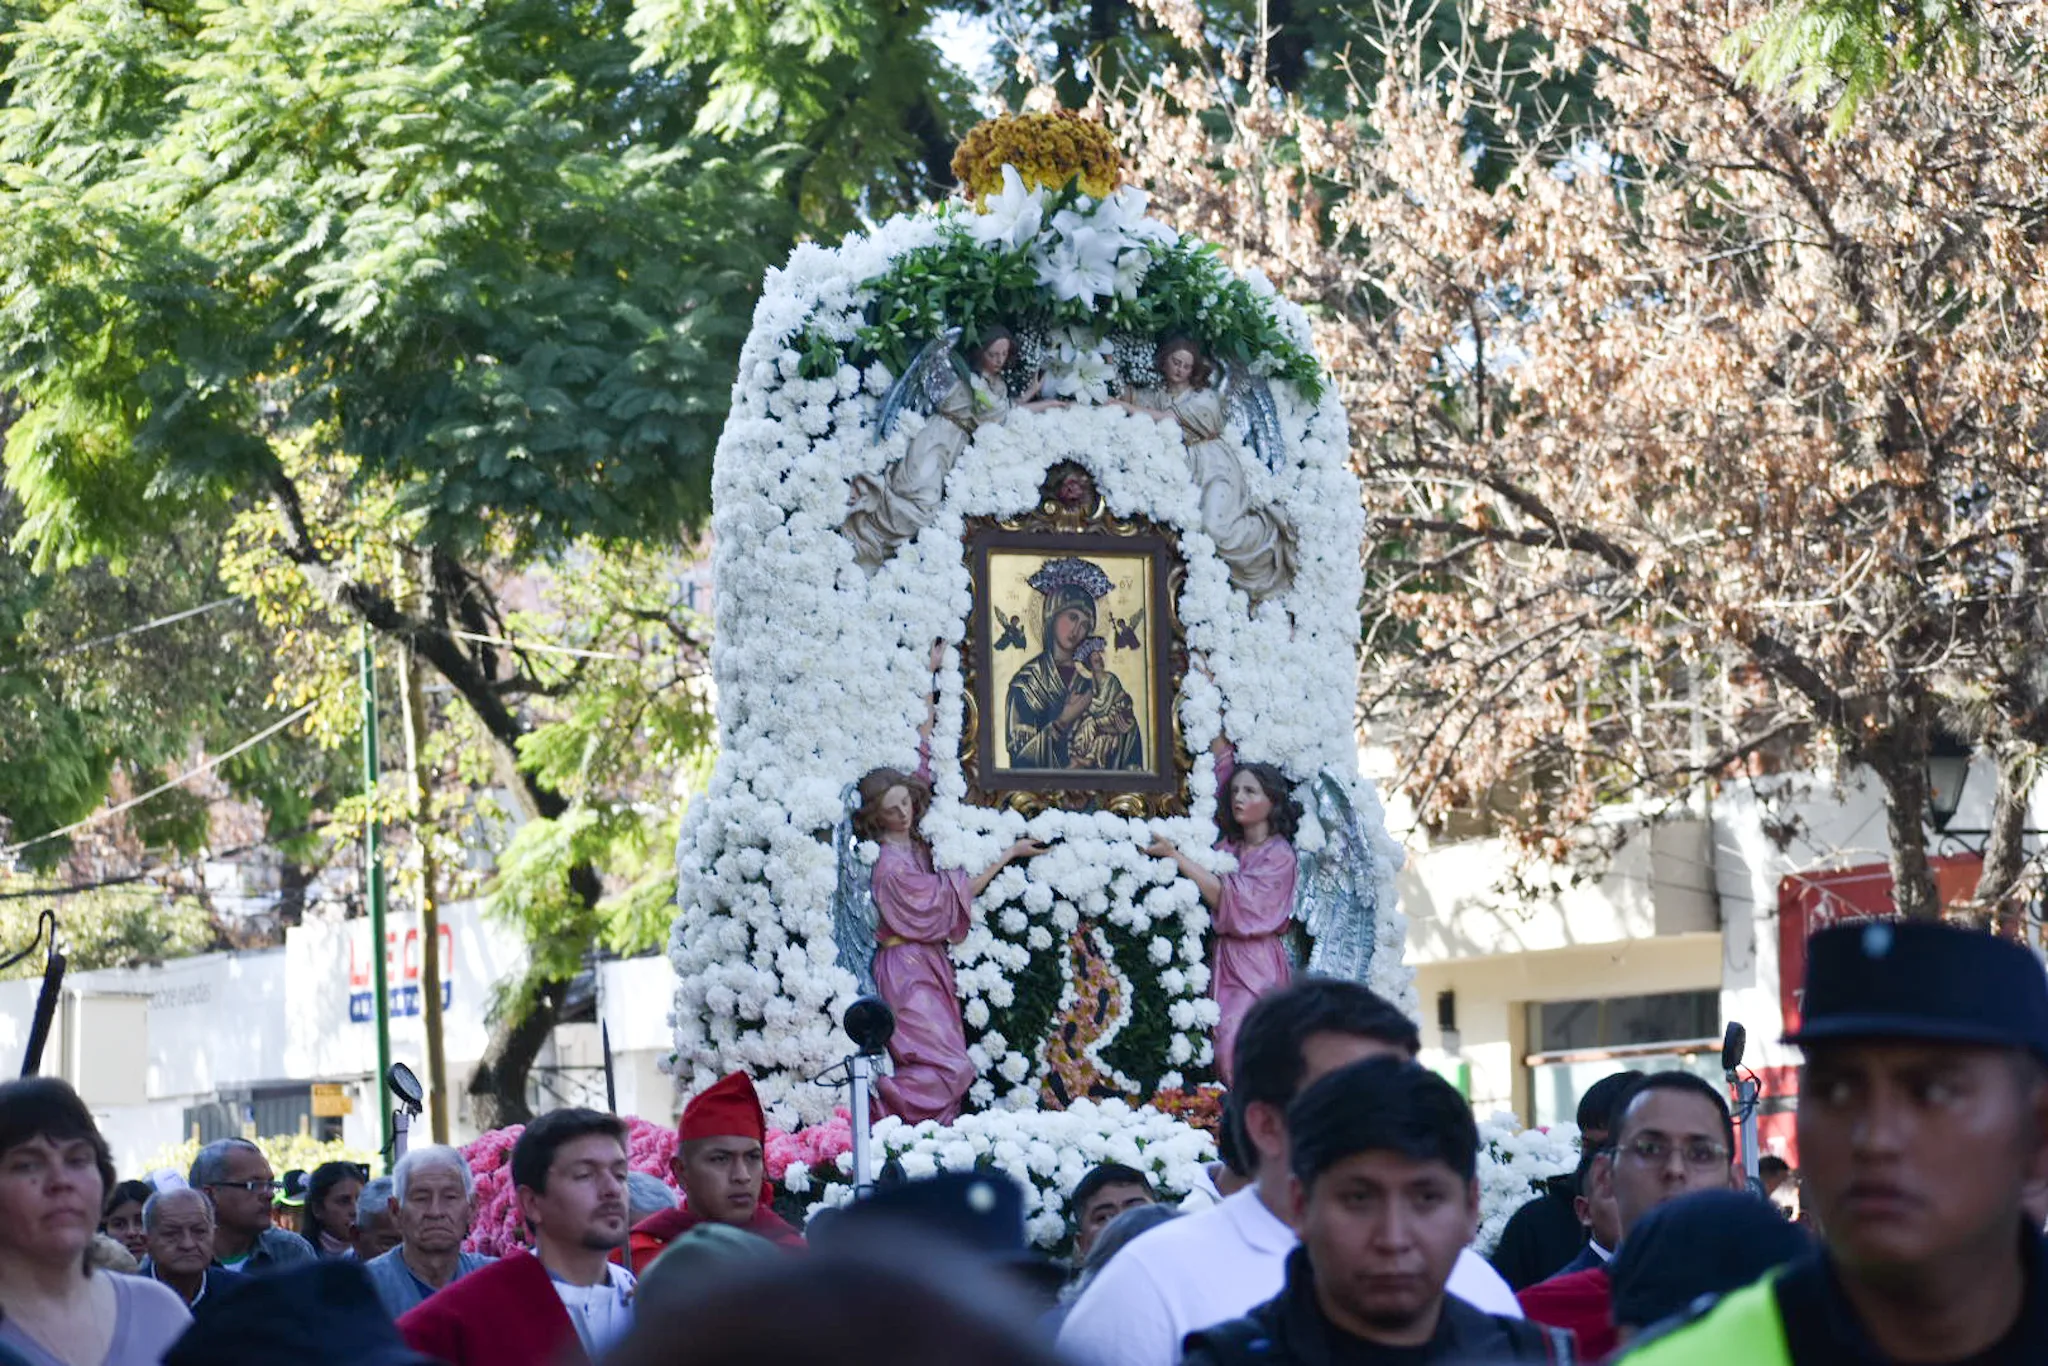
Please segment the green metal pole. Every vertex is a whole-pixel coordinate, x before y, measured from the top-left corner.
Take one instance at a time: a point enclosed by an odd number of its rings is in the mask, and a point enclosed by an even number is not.
[[[380,1151],[390,1163],[393,1144],[393,1113],[384,1082],[390,1071],[390,1031],[386,955],[386,902],[380,850],[380,827],[373,808],[366,818],[363,853],[372,935],[372,983],[375,1006],[377,1069],[372,1088],[379,1110],[381,1142]],[[362,628],[361,659],[361,683],[363,718],[363,760],[365,795],[374,802],[380,771],[378,740],[375,670],[371,628],[365,623]]]

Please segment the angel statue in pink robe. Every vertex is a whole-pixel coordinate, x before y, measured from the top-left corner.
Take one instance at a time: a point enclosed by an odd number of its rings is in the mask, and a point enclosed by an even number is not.
[[[1282,771],[1269,764],[1237,764],[1233,748],[1219,736],[1213,747],[1219,796],[1217,822],[1222,836],[1216,846],[1237,858],[1237,871],[1219,874],[1204,869],[1166,838],[1155,839],[1144,852],[1173,860],[1182,874],[1194,882],[1211,911],[1215,940],[1210,991],[1221,1012],[1214,1036],[1215,1067],[1225,1085],[1230,1085],[1236,1032],[1245,1014],[1260,995],[1289,982],[1293,966],[1283,938],[1294,909],[1298,867],[1293,841],[1303,814]]]
[[[932,798],[924,766],[916,774],[880,767],[861,778],[851,827],[859,837],[876,840],[881,848],[870,876],[875,935],[872,968],[874,987],[895,1013],[896,1027],[889,1044],[894,1073],[875,1082],[881,1108],[910,1124],[929,1119],[949,1124],[956,1117],[976,1074],[968,1055],[955,974],[946,946],[963,942],[969,930],[973,900],[1007,864],[1044,851],[1044,844],[1020,838],[981,873],[935,869],[930,849],[918,832]]]

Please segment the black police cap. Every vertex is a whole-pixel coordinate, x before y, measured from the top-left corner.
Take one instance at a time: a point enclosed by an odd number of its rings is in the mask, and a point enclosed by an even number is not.
[[[1800,1028],[1785,1041],[1799,1044],[1832,1039],[1896,1038],[1983,1044],[2029,1050],[2048,1061],[2048,973],[2031,950],[1982,932],[1928,921],[1878,920],[1830,927],[1809,941]]]

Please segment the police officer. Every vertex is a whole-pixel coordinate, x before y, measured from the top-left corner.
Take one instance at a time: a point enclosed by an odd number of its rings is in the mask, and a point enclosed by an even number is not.
[[[1810,944],[1801,1029],[1787,1040],[1804,1048],[1798,1128],[1804,1195],[1824,1231],[1825,1249],[1772,1277],[1700,1308],[1690,1322],[1644,1340],[1623,1359],[1631,1366],[1891,1366],[1896,1363],[1966,1363],[1971,1366],[2048,1363],[2048,1289],[2039,1230],[2028,1226],[2021,1203],[2029,1182],[2048,1176],[2048,974],[2029,950],[1985,934],[1926,922],[1869,922],[1823,930]]]

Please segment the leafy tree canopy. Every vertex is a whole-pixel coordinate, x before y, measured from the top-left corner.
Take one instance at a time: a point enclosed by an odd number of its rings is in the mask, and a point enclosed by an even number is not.
[[[10,190],[0,201],[0,374],[25,408],[6,441],[7,478],[26,511],[21,535],[47,566],[121,552],[197,510],[279,489],[281,442],[304,441],[348,459],[357,482],[387,487],[426,543],[467,550],[495,532],[531,547],[667,532],[702,518],[736,342],[762,269],[792,231],[776,155],[685,135],[705,101],[692,82],[635,72],[636,49],[608,7],[521,2],[455,7],[363,0],[308,7],[279,0],[141,8],[113,0],[40,6],[12,35],[13,100],[0,127]]]

